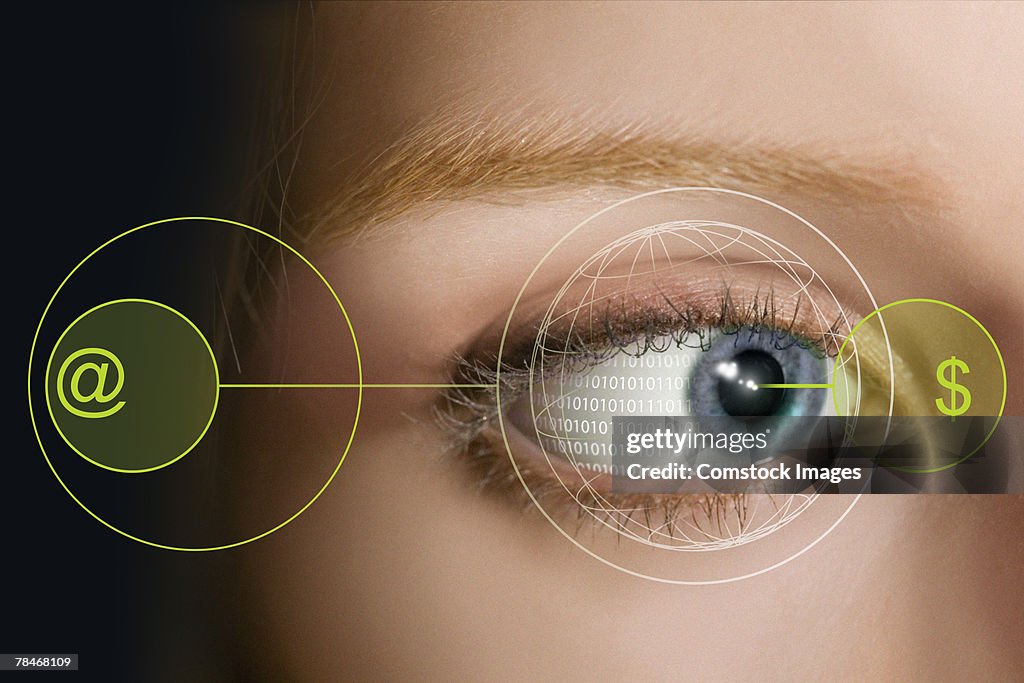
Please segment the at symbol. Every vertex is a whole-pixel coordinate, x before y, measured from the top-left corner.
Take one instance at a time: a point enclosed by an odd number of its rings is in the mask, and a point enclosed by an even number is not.
[[[124,383],[124,370],[122,364],[115,354],[105,349],[91,347],[80,349],[73,353],[63,362],[57,377],[57,394],[62,405],[74,415],[85,418],[104,418],[115,414],[125,405],[125,401],[120,401],[106,410],[93,412],[85,411],[73,406],[67,399],[64,392],[64,375],[69,366],[80,357],[86,355],[99,355],[113,363],[117,371],[117,381],[113,389],[108,394],[104,392],[109,365],[106,361],[101,364],[86,362],[77,367],[71,377],[70,386],[73,397],[82,405],[95,401],[101,404],[110,403],[120,392]],[[96,374],[97,381],[95,389],[88,395],[82,393],[80,387],[81,378],[88,370]]]

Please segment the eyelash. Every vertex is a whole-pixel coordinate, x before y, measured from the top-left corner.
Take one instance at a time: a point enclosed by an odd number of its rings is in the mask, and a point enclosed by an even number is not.
[[[784,323],[772,289],[765,296],[755,293],[747,304],[739,305],[728,287],[724,287],[716,305],[711,311],[692,305],[679,306],[662,292],[663,308],[635,307],[631,310],[625,304],[620,307],[607,306],[601,318],[596,341],[593,335],[566,340],[545,330],[545,348],[548,335],[561,342],[558,352],[573,358],[598,358],[600,363],[619,352],[638,358],[651,351],[664,352],[673,346],[708,350],[712,333],[732,335],[747,329],[760,336],[766,331],[771,335],[770,341],[778,351],[797,345],[822,357],[836,355],[838,351],[841,317],[836,319],[825,331],[810,337],[801,325],[801,298],[790,315]]]
[[[567,497],[563,484],[548,471],[519,464],[519,476],[510,461],[497,424],[499,412],[497,385],[500,380],[502,404],[511,406],[528,388],[538,338],[546,349],[561,355],[552,372],[581,372],[601,364],[622,352],[635,357],[668,351],[671,347],[708,349],[713,334],[740,334],[745,331],[771,341],[780,351],[798,345],[820,357],[833,357],[838,353],[842,316],[823,329],[810,333],[802,315],[801,297],[784,317],[773,290],[755,293],[744,303],[739,302],[724,284],[716,302],[702,305],[675,302],[663,291],[656,305],[635,300],[610,302],[588,329],[568,329],[556,323],[541,329],[541,325],[527,325],[523,336],[509,340],[499,373],[496,350],[479,350],[452,360],[452,384],[486,387],[449,389],[433,410],[439,425],[450,438],[450,450],[468,467],[478,490],[500,496],[526,511],[533,507],[524,483],[546,510],[550,502],[577,514],[577,532],[589,515],[587,507],[605,510],[605,506],[589,505],[590,500]],[[648,522],[653,509],[666,516],[670,530],[679,516],[689,515],[693,526],[709,534],[720,531],[727,515],[732,523],[746,517],[748,494],[721,494],[676,496],[604,494],[605,501],[611,500],[621,517],[608,521],[620,527],[639,514]]]

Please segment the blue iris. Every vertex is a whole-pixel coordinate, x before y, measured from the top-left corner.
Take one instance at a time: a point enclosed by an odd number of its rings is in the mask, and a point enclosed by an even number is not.
[[[827,366],[822,354],[806,342],[786,332],[772,328],[748,326],[720,334],[714,338],[692,373],[690,380],[690,401],[692,414],[696,416],[718,418],[732,417],[741,422],[774,417],[820,415],[827,399],[827,389],[794,389],[761,387],[760,384],[823,384],[827,382]]]

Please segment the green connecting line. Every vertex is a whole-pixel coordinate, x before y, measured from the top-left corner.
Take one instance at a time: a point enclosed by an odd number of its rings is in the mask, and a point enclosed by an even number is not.
[[[231,383],[220,383],[219,388],[258,388],[337,389],[372,388],[465,388],[484,389],[495,388],[496,384],[400,384],[340,383],[307,384],[297,383],[249,383],[245,384]],[[760,388],[772,388],[779,389],[790,388],[797,389],[834,388],[832,384],[767,383],[756,385]]]
[[[287,383],[265,384],[248,384],[220,383],[219,388],[266,388],[329,389],[379,388],[494,388],[495,385],[485,384],[383,384],[349,383],[309,384],[293,384]]]

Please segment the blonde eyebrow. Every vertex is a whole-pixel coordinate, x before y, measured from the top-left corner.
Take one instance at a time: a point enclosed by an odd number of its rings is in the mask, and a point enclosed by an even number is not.
[[[631,189],[641,191],[673,186],[716,186],[756,193],[805,196],[846,208],[864,203],[875,209],[884,204],[906,214],[926,205],[933,211],[940,205],[939,181],[914,166],[909,155],[890,150],[856,155],[825,146],[788,147],[751,141],[723,142],[685,133],[666,125],[632,124],[610,128],[567,116],[530,117],[523,115],[492,116],[445,113],[407,133],[370,161],[339,188],[333,200],[307,218],[303,235],[307,242],[326,243],[367,233],[410,211],[472,198],[504,204],[541,199],[576,189]]]

